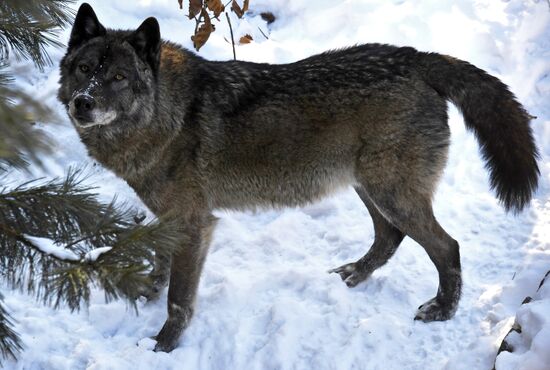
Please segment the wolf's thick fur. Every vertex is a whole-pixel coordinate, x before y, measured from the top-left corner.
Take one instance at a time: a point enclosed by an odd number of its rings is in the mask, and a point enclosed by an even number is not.
[[[367,254],[357,261],[334,269],[350,287],[360,283],[391,257],[406,234],[423,246],[439,272],[438,295],[420,307],[415,318],[427,321],[450,319],[456,310],[461,290],[459,244],[442,229],[432,214],[432,196],[446,162],[449,143],[446,99],[453,101],[464,114],[467,127],[473,130],[479,141],[491,175],[491,185],[506,208],[519,212],[529,201],[538,183],[537,152],[529,125],[529,116],[502,82],[470,64],[444,55],[420,52],[409,47],[370,44],[324,53],[291,64],[275,65],[240,62],[209,62],[174,44],[161,40],[157,21],[149,17],[135,32],[107,30],[100,24],[90,6],[84,3],[78,12],[66,55],[62,61],[59,95],[90,154],[129,183],[155,215],[178,220],[185,235],[180,251],[169,261],[159,261],[151,275],[155,282],[147,294],[153,297],[171,276],[168,294],[168,319],[157,337],[157,350],[172,351],[192,316],[198,281],[215,223],[212,210],[218,208],[245,209],[249,208],[294,206],[309,203],[351,184],[372,215],[376,239]]]

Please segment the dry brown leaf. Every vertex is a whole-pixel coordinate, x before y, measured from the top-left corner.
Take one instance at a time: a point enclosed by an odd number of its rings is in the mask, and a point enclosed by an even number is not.
[[[249,0],[244,0],[242,9],[239,5],[236,0],[233,0],[231,10],[239,17],[237,18],[242,18],[245,13],[248,9],[249,4]]]
[[[200,14],[202,9],[203,9],[203,1],[201,0],[189,0],[189,16],[188,14],[189,19],[193,19],[194,18],[199,14]]]
[[[214,17],[216,18],[225,10],[225,6],[223,4],[221,0],[206,0],[206,2],[208,9],[214,13]]]
[[[253,41],[252,35],[246,34],[239,39],[239,44],[248,44]]]
[[[274,14],[270,12],[263,12],[259,14],[264,21],[266,21],[268,25],[272,23],[276,20],[276,18]]]
[[[207,41],[210,35],[214,30],[210,17],[206,11],[202,9],[201,15],[204,19],[204,23],[197,29],[196,34],[190,37],[196,50],[198,51]]]
[[[243,13],[241,8],[236,1],[237,0],[233,0],[232,3],[231,10],[240,18],[242,17]]]

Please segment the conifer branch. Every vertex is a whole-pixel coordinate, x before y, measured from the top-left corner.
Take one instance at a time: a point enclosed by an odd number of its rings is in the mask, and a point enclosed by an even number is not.
[[[58,47],[62,45],[57,39],[57,35],[60,29],[69,24],[74,14],[70,6],[75,0],[5,0],[0,3],[0,60],[6,60],[12,50],[17,58],[30,59],[41,69],[52,62],[46,52],[46,46],[54,46]]]
[[[90,192],[93,188],[84,185],[78,171],[73,171],[63,180],[55,180],[39,185],[34,181],[19,186],[12,190],[0,189],[0,245],[2,249],[0,256],[0,274],[10,287],[21,289],[35,295],[45,303],[58,307],[65,302],[71,310],[79,310],[82,303],[88,304],[91,286],[96,285],[105,290],[106,301],[122,298],[135,307],[134,300],[149,283],[147,273],[151,270],[155,254],[169,255],[181,244],[181,237],[175,225],[168,222],[157,222],[138,226],[133,220],[136,211],[122,204],[111,203],[106,205],[98,201],[96,194]],[[75,260],[60,257],[43,250],[30,239],[28,235],[48,239],[79,257]],[[110,249],[95,259],[87,258],[97,248]]]
[[[19,353],[23,349],[21,341],[18,335],[13,329],[13,320],[2,304],[3,297],[0,293],[0,363],[0,367],[2,363],[2,358],[16,358],[17,353]]]

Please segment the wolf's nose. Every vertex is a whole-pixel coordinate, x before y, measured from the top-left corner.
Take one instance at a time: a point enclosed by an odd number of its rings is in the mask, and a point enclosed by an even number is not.
[[[95,100],[90,95],[86,95],[82,94],[83,95],[78,95],[74,100],[74,104],[77,111],[78,112],[85,113],[90,111],[94,108],[95,104]]]

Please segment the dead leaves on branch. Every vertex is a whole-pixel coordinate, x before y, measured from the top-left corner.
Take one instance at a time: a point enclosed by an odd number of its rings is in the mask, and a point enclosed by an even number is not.
[[[244,0],[242,9],[239,5],[236,0],[233,0],[232,3],[231,10],[236,14],[239,19],[241,19],[248,9],[249,5],[249,0]]]
[[[191,38],[194,48],[198,51],[208,40],[211,33],[215,31],[215,27],[212,23],[212,18],[220,21],[219,17],[224,11],[231,30],[231,24],[226,7],[229,3],[224,4],[222,0],[188,0],[189,7],[188,18],[196,20],[196,25],[194,34]],[[249,8],[249,0],[242,0],[242,7],[237,0],[232,0],[230,10],[241,20]],[[248,44],[254,40],[251,35],[247,34],[239,38],[238,44]],[[178,0],[179,7],[183,10],[183,0]],[[232,44],[235,45],[235,41],[232,34]]]
[[[195,33],[191,38],[194,46],[197,51],[205,44],[208,39],[210,35],[215,29],[211,22],[210,16],[207,11],[203,8],[201,12],[201,18],[205,21],[196,29]]]
[[[201,13],[201,12],[203,8],[203,1],[201,0],[189,0],[189,12],[188,16],[190,20],[194,18]],[[182,7],[181,0],[179,0],[180,2],[180,10]]]
[[[218,18],[221,13],[225,11],[225,7],[221,0],[208,0],[206,1],[207,9],[214,13],[214,18]]]

